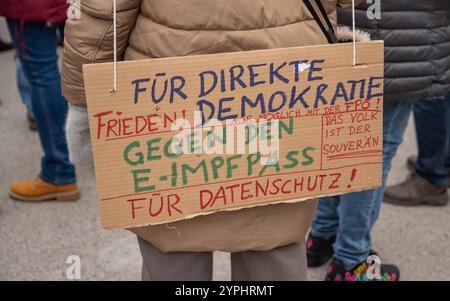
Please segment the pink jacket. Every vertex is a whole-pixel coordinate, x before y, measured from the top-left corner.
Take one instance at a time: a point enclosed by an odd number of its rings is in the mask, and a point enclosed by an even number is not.
[[[67,0],[0,0],[0,15],[12,19],[36,22],[41,22],[55,24],[60,24],[64,23],[67,17],[67,13],[68,5]]]

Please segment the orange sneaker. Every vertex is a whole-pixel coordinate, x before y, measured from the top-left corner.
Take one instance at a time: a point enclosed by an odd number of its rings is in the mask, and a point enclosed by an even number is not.
[[[34,181],[30,182],[21,182],[13,183],[10,187],[10,193],[11,197],[17,200],[26,201],[46,201],[50,200],[63,201],[77,201],[80,197],[80,193],[76,184],[70,184],[58,185],[49,183],[43,180],[38,176]]]

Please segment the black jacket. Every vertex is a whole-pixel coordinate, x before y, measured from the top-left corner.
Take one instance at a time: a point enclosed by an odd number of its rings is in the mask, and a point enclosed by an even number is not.
[[[360,29],[370,33],[372,40],[381,39],[385,41],[385,100],[409,100],[441,98],[450,93],[450,0],[381,0],[381,18],[370,20],[367,15],[368,4],[364,3],[357,8],[356,15],[356,26]],[[338,14],[338,22],[347,26],[352,25],[351,10],[339,9]]]

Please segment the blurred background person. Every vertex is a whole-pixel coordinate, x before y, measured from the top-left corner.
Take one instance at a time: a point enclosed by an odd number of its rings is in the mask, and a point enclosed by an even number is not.
[[[57,32],[58,25],[64,24],[66,18],[67,6],[66,0],[43,0],[39,1],[27,0],[18,1],[12,0],[0,0],[0,15],[6,17],[9,31],[15,48],[20,61],[21,67],[31,88],[31,111],[34,115],[44,153],[41,163],[41,172],[33,181],[13,183],[10,187],[10,193],[13,198],[25,201],[64,200],[77,200],[80,195],[76,184],[75,167],[70,161],[64,131],[67,109],[67,104],[61,93],[60,74],[58,68],[57,41]]]
[[[308,265],[312,267],[321,265],[334,257],[327,270],[326,280],[367,280],[367,258],[371,253],[371,231],[379,215],[385,186],[392,159],[395,155],[398,147],[402,142],[404,133],[415,101],[425,99],[432,101],[442,98],[450,92],[450,0],[399,0],[395,1],[381,0],[380,18],[369,19],[367,13],[369,5],[365,3],[359,6],[356,12],[356,24],[359,29],[370,33],[372,40],[382,39],[385,43],[385,67],[383,129],[383,161],[382,184],[381,188],[337,196],[321,198],[307,243]],[[381,269],[381,280],[396,280],[399,276],[399,270],[396,266],[382,264]],[[352,26],[352,14],[350,10],[339,10],[338,22],[348,26]]]
[[[421,205],[442,206],[448,204],[449,200],[448,188],[449,186],[450,162],[450,93],[447,97],[431,101],[427,100],[420,100],[415,103],[414,108],[414,117],[416,130],[418,149],[418,157],[414,156],[409,158],[407,164],[411,172],[410,176],[405,181],[393,186],[386,188],[384,196],[384,202],[396,205],[413,206]],[[450,53],[450,40],[447,47]]]

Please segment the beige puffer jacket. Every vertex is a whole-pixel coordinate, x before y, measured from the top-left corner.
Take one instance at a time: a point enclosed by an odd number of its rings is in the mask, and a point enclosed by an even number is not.
[[[301,0],[117,0],[117,15],[118,55],[119,59],[128,60],[181,56],[321,44],[326,44],[327,40],[317,24]],[[271,205],[227,212],[221,212],[164,225],[150,226],[132,229],[137,235],[164,251],[202,251],[219,250],[233,252],[248,250],[268,250],[291,243],[303,241],[313,217],[316,205],[315,199],[303,202]],[[77,20],[68,20],[65,29],[65,46],[62,65],[62,86],[63,94],[72,105],[84,107],[86,103],[82,73],[82,64],[113,61],[112,12],[112,0],[81,0],[81,18]],[[336,8],[338,4],[345,6],[351,5],[351,0],[321,0],[333,24],[336,24]]]

